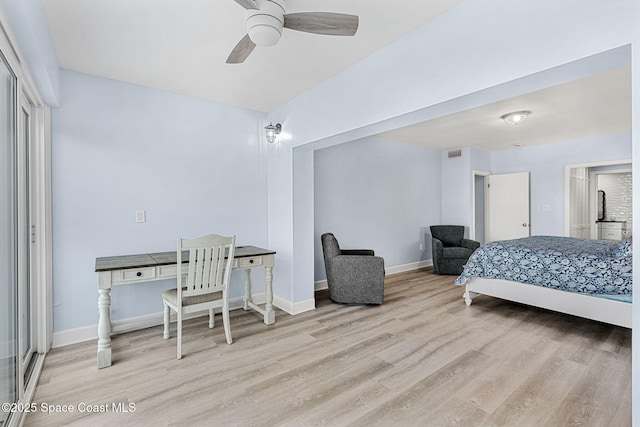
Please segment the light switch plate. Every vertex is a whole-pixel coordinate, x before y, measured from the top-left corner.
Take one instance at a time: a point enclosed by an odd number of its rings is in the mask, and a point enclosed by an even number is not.
[[[551,212],[552,208],[550,204],[543,204],[543,212]]]
[[[135,213],[136,223],[145,223],[146,221],[146,211],[144,210],[136,210]]]

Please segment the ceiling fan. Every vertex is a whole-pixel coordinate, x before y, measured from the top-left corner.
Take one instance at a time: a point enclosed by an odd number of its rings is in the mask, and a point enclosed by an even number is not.
[[[353,36],[357,32],[359,21],[358,16],[338,13],[322,12],[285,13],[285,0],[233,0],[245,9],[247,33],[233,49],[226,61],[231,64],[244,62],[256,46],[272,46],[278,42],[284,28],[305,32],[324,35]]]

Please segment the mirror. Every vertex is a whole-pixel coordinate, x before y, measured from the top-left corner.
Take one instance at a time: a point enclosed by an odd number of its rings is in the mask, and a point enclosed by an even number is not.
[[[605,192],[602,190],[598,190],[597,195],[597,220],[602,221],[600,220],[604,220],[605,216]]]

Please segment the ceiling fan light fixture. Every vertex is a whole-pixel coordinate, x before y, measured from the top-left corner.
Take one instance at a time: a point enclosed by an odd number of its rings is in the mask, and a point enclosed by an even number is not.
[[[284,25],[284,2],[281,0],[270,0],[266,1],[260,0],[256,0],[256,4],[261,8],[257,9],[246,9],[245,12],[247,31],[251,40],[258,46],[266,47],[275,45],[280,40]]]
[[[267,47],[275,45],[279,41],[281,34],[277,29],[271,26],[267,25],[256,25],[248,28],[248,33],[251,40],[258,46]]]
[[[508,124],[513,125],[517,125],[525,121],[527,118],[531,113],[531,111],[525,111],[519,111],[508,113],[500,117]]]
[[[354,36],[358,30],[359,22],[359,17],[355,15],[329,12],[306,12],[286,13],[285,6],[285,0],[234,0],[239,6],[244,7],[247,33],[235,46],[227,58],[226,63],[231,64],[240,64],[246,60],[256,46],[272,46],[278,43],[285,28],[291,30],[314,34],[338,36]]]

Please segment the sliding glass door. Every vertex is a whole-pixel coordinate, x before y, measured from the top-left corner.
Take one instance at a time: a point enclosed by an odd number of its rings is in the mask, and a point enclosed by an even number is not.
[[[18,401],[18,332],[17,319],[18,309],[17,294],[18,284],[17,193],[17,142],[15,125],[16,119],[16,78],[9,68],[4,57],[0,54],[0,403],[10,403]],[[5,424],[10,413],[1,410],[0,415],[0,426]]]
[[[0,12],[0,403],[10,405],[0,412],[0,427],[11,427],[23,424],[25,412],[18,410],[32,401],[36,386],[44,361],[44,355],[51,346],[52,304],[50,178],[50,110],[43,102],[22,57],[18,47],[10,37],[4,15]]]

